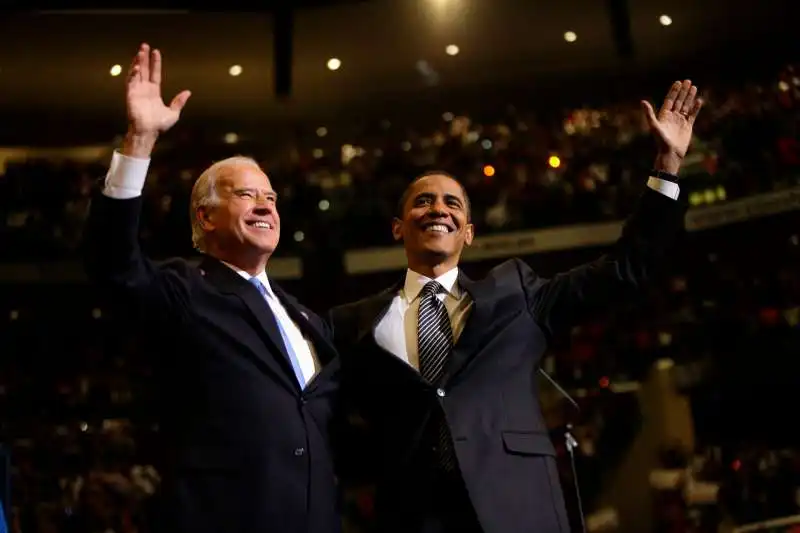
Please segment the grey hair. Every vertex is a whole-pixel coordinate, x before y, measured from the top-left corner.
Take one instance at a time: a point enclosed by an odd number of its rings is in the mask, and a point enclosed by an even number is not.
[[[190,207],[190,217],[192,229],[192,241],[194,248],[201,252],[206,252],[206,235],[196,211],[202,207],[209,207],[219,205],[220,199],[217,188],[217,182],[226,172],[230,172],[232,167],[241,166],[254,167],[261,171],[260,165],[253,158],[242,156],[235,156],[217,162],[208,167],[197,179],[192,189]]]

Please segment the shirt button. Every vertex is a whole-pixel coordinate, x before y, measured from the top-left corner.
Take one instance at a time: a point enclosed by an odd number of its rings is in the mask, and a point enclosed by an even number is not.
[[[438,388],[436,392],[436,393],[439,397],[443,398],[446,396],[446,392],[442,388]]]
[[[303,447],[299,447],[294,450],[294,455],[298,457],[302,456],[305,454],[305,450]]]

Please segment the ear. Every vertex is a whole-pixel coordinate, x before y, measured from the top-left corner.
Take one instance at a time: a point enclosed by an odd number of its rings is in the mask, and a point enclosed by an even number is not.
[[[395,217],[392,221],[392,234],[395,241],[402,241],[402,237],[403,221]]]
[[[212,231],[214,228],[213,216],[212,211],[208,206],[201,206],[197,208],[195,215],[204,231]]]
[[[470,223],[465,226],[465,239],[464,237],[465,246],[469,246],[472,244],[474,237],[474,225]]]

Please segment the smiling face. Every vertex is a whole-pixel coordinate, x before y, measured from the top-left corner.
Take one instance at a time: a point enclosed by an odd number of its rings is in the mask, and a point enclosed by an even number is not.
[[[233,163],[219,170],[215,184],[216,202],[198,207],[197,216],[205,235],[204,240],[209,254],[248,271],[252,268],[259,271],[263,269],[269,256],[276,250],[280,236],[280,219],[276,205],[277,197],[266,174],[256,164],[240,163]]]
[[[474,227],[469,221],[469,204],[463,187],[453,178],[445,174],[436,174],[424,175],[412,183],[404,196],[405,200],[398,217],[393,222],[393,234],[395,239],[403,241],[410,268],[424,275],[435,277],[457,266],[464,246],[471,244],[474,234]]]

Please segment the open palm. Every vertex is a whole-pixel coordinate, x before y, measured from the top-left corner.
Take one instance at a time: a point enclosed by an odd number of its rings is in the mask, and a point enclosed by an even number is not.
[[[663,152],[673,154],[681,158],[685,157],[691,141],[693,126],[699,112],[703,104],[703,100],[697,97],[697,87],[692,85],[690,80],[674,82],[657,114],[646,100],[642,102],[650,128],[659,143],[659,149]]]
[[[127,82],[126,101],[130,128],[137,134],[156,134],[164,132],[171,128],[178,120],[182,110],[191,95],[190,91],[183,91],[174,97],[169,105],[165,105],[161,95],[162,66],[161,55],[157,49],[151,50],[147,44],[142,44],[132,63]]]

